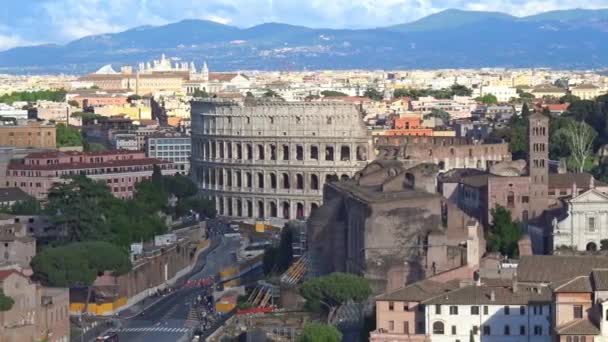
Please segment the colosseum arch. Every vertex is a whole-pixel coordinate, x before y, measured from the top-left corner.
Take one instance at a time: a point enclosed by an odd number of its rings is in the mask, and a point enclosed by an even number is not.
[[[232,187],[233,181],[232,171],[229,169],[227,170],[226,171],[226,186],[231,187]]]
[[[313,203],[310,204],[310,213],[311,215],[314,211],[318,209],[319,205],[318,204],[313,202]]]
[[[299,219],[303,219],[304,217],[304,204],[300,202],[299,201],[296,205],[296,218]]]
[[[282,213],[282,217],[285,219],[290,219],[290,206],[289,202],[285,201],[281,204]]]
[[[251,144],[246,144],[246,154],[247,160],[253,160],[253,148]]]
[[[270,182],[270,188],[274,190],[278,189],[277,188],[277,178],[275,173],[273,172],[269,174]]]
[[[258,172],[257,174],[258,188],[263,189],[264,187],[264,174],[262,172]]]
[[[364,145],[359,145],[358,147],[357,145],[357,150],[356,155],[357,153],[357,161],[366,161],[367,159],[367,147]]]
[[[315,160],[319,160],[319,147],[316,145],[311,145],[310,148],[310,159]]]
[[[227,200],[227,215],[229,216],[233,216],[233,199],[229,197]]]
[[[340,151],[340,161],[350,161],[351,156],[350,147],[351,146],[346,145],[342,145]]]
[[[275,144],[271,144],[269,145],[270,151],[270,160],[276,161],[277,159],[277,153],[276,146]]]
[[[251,200],[247,200],[246,203],[246,204],[247,210],[246,208],[247,217],[253,217],[253,204]]]
[[[319,182],[318,175],[315,174],[311,174],[310,177],[310,186],[311,190],[319,190]]]
[[[211,147],[211,157],[212,159],[216,159],[216,142],[214,142],[216,141],[212,142]]]
[[[257,145],[258,155],[258,160],[263,160],[265,159],[264,146],[265,145],[259,144]]]
[[[285,189],[290,189],[290,183],[289,174],[285,173],[283,173],[282,176],[282,188]]]
[[[305,189],[304,188],[304,178],[302,174],[296,174],[296,189],[301,190]]]
[[[245,185],[246,188],[252,188],[252,176],[251,172],[246,172],[245,175],[246,180]]]
[[[346,174],[342,174],[340,178],[341,181],[345,181],[349,180],[349,176]]]
[[[296,145],[296,160],[300,161],[304,160],[304,147],[301,145]]]
[[[330,145],[327,145],[325,151],[325,160],[328,161],[334,161],[334,147]]]
[[[226,146],[227,150],[227,159],[230,159],[230,161],[233,157],[232,144],[231,142],[227,142]]]
[[[241,199],[237,199],[236,204],[236,213],[237,217],[243,217],[243,208],[242,201]]]
[[[223,186],[224,184],[224,174],[223,169],[219,169],[217,170],[218,174],[217,176],[218,182],[218,186]]]
[[[264,202],[265,201],[259,200],[257,202],[257,217],[259,218],[263,218],[265,217]]]
[[[221,215],[225,215],[224,209],[225,211],[224,203],[224,199],[222,197],[218,197],[219,206],[218,210]]]
[[[237,143],[236,146],[236,152],[237,160],[241,160],[243,159],[242,146],[240,143]]]
[[[236,187],[241,188],[242,186],[242,176],[241,171],[237,171],[239,170],[235,171],[234,170],[236,182]]]
[[[225,157],[225,148],[223,140],[222,142],[221,140],[218,144],[219,153],[219,157],[220,159],[224,159]]]
[[[270,213],[270,217],[278,217],[277,209],[277,205],[275,201],[271,201],[269,204]]]
[[[289,145],[282,145],[282,160],[287,161],[288,161],[290,157],[289,154]]]

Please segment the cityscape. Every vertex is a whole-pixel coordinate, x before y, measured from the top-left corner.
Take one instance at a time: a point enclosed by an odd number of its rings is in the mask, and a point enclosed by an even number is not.
[[[0,342],[216,342],[233,341],[362,342],[608,342],[608,48],[608,1],[582,1],[577,9],[560,1],[532,2],[520,8],[518,1],[463,3],[456,1],[429,0],[428,8],[408,1],[371,5],[365,1],[339,2],[321,10],[314,4],[303,4],[295,11],[287,1],[267,4],[213,1],[197,10],[180,0],[171,3],[101,0],[70,7],[72,0],[45,1],[17,6],[9,4],[0,24]],[[41,32],[29,29],[37,19]]]

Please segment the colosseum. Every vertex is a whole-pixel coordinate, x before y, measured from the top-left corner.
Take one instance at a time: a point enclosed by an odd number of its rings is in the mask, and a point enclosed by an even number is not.
[[[192,101],[192,172],[202,195],[214,199],[219,214],[230,217],[300,219],[306,217],[321,204],[323,185],[326,181],[349,178],[366,165],[372,150],[371,141],[358,108],[354,104],[336,103],[286,102],[257,100],[238,101],[214,99],[202,99]]]

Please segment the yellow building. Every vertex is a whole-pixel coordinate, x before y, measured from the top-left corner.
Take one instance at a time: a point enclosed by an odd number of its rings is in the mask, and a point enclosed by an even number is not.
[[[144,106],[130,107],[132,106],[104,106],[102,107],[95,107],[94,110],[95,114],[96,114],[108,117],[113,116],[120,116],[124,115],[128,116],[132,120],[152,120],[152,111],[150,107]]]
[[[572,95],[576,96],[584,100],[592,100],[603,94],[600,88],[594,85],[590,84],[581,84],[576,86],[575,86],[570,89]]]

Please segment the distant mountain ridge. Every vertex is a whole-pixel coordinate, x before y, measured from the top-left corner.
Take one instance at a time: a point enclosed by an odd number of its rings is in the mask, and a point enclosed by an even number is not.
[[[314,28],[278,23],[267,23],[244,29],[203,20],[186,20],[162,26],[140,26],[122,32],[84,37],[63,45],[45,45],[16,48],[0,52],[0,72],[40,73],[45,72],[85,73],[93,71],[105,64],[132,64],[158,57],[161,53],[184,60],[199,63],[207,59],[213,71],[249,69],[270,70],[333,69],[394,69],[512,67],[608,68],[608,9],[553,11],[526,17],[515,17],[504,13],[465,11],[452,9],[433,14],[414,22],[372,29],[334,29]]]

